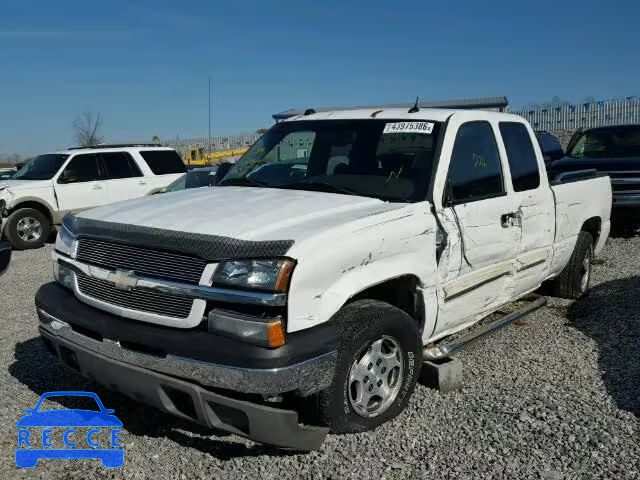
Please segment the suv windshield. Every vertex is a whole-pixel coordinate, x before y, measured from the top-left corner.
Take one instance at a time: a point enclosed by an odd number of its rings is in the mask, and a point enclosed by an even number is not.
[[[587,131],[572,144],[569,151],[569,156],[581,158],[585,157],[590,158],[613,158],[640,157],[640,125],[631,125],[611,128],[596,129]]]
[[[52,179],[67,159],[69,155],[65,154],[44,154],[36,157],[30,161],[11,177],[12,180],[47,180]]]
[[[239,185],[323,191],[379,198],[388,201],[405,202],[425,200],[431,177],[436,141],[441,126],[439,122],[365,119],[367,120],[343,120],[283,122],[270,129],[229,171],[220,185]]]

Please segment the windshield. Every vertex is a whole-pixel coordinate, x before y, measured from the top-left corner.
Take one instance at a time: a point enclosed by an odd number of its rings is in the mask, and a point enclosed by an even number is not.
[[[585,158],[613,158],[640,157],[640,126],[636,125],[630,126],[623,126],[612,128],[590,130],[584,133],[573,145],[570,149],[569,155],[572,157]]]
[[[199,169],[193,170],[185,174],[165,188],[164,192],[171,192],[188,189],[215,185],[216,172],[217,168],[207,168],[205,169]]]
[[[44,154],[36,157],[23,166],[18,172],[13,175],[12,180],[47,180],[52,179],[67,159],[69,155],[65,154]]]
[[[320,191],[374,197],[389,201],[403,202],[424,200],[429,186],[438,135],[441,126],[439,122],[366,119],[361,120],[302,121],[278,123],[255,143],[251,148],[229,171],[220,185],[243,185]]]

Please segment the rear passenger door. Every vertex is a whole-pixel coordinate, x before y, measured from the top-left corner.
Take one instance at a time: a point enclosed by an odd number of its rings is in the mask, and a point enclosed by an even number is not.
[[[59,175],[54,184],[60,212],[69,212],[78,211],[105,204],[109,202],[105,181],[98,157],[95,153],[74,155]]]
[[[124,151],[116,152],[104,152],[100,154],[106,177],[105,184],[110,198],[112,202],[121,201],[146,195],[150,189],[147,184],[140,169],[130,154]]]
[[[514,294],[519,295],[537,288],[545,274],[552,256],[552,248],[555,232],[555,208],[553,195],[546,175],[542,175],[542,156],[536,153],[533,133],[524,122],[499,122],[499,129],[508,163],[516,208],[521,234],[521,238],[516,257],[516,277]]]
[[[513,267],[520,242],[520,232],[512,217],[516,208],[514,200],[508,191],[508,179],[500,153],[496,133],[497,126],[487,121],[461,122],[457,129],[444,183],[440,221],[447,234],[447,243],[439,264],[440,286],[440,306],[437,335],[442,335],[472,322],[479,316],[508,301],[512,297],[513,277]],[[452,119],[448,128],[456,133],[456,119]]]

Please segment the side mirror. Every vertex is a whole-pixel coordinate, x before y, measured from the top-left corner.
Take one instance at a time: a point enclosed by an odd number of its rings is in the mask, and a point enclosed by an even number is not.
[[[60,176],[58,180],[58,183],[66,184],[67,183],[72,183],[75,179],[77,177],[77,173],[73,170],[64,170]]]
[[[12,251],[11,246],[7,243],[0,243],[0,275],[2,275],[7,269],[9,265],[11,258]]]

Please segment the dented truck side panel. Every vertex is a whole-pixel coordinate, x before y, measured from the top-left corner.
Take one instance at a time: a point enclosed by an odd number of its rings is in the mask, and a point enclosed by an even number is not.
[[[401,209],[369,215],[346,225],[339,225],[308,241],[293,247],[289,254],[298,261],[290,288],[288,316],[288,331],[292,332],[308,328],[328,320],[350,299],[366,289],[396,278],[410,275],[418,279],[418,294],[422,295],[424,305],[428,305],[425,312],[425,335],[430,335],[434,327],[437,313],[437,300],[435,296],[435,279],[436,257],[435,246],[436,224],[427,201],[407,205]],[[327,261],[326,252],[330,254],[331,262]]]

